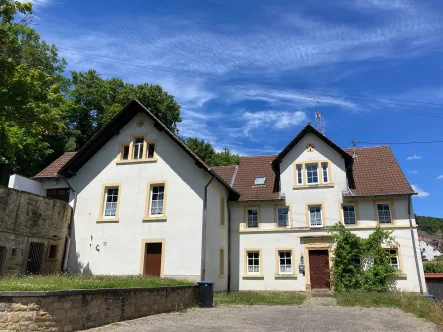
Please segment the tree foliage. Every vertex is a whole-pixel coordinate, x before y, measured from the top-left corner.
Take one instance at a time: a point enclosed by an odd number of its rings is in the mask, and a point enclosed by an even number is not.
[[[438,256],[434,261],[426,262],[423,263],[424,273],[443,273],[443,259],[437,260]],[[442,257],[443,257],[443,256],[439,256]]]
[[[415,218],[418,225],[418,229],[422,231],[424,231],[430,234],[443,234],[443,218],[438,218],[426,216],[417,216],[416,214]]]
[[[336,243],[334,249],[333,266],[331,270],[331,282],[336,292],[351,291],[385,291],[393,288],[393,281],[398,272],[390,264],[391,257],[389,252],[384,249],[382,245],[392,245],[396,242],[392,236],[392,232],[379,227],[367,238],[361,238],[347,229],[342,223],[337,223],[330,231]]]
[[[194,137],[190,137],[183,141],[191,150],[195,153],[207,164],[212,167],[215,166],[223,166],[238,165],[240,161],[240,155],[232,153],[230,149],[225,147],[222,151],[217,152],[214,148],[211,143],[205,141]]]

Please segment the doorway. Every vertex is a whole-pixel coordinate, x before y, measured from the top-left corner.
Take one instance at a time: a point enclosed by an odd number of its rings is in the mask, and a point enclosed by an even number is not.
[[[7,249],[6,247],[2,246],[0,246],[0,275],[1,277],[4,273],[4,269],[6,261]]]
[[[44,250],[44,243],[32,242],[30,244],[26,268],[26,274],[39,274],[40,272],[41,266]]]
[[[328,250],[309,250],[309,263],[310,275],[311,289],[330,289],[329,262],[329,254]]]
[[[162,242],[150,242],[145,244],[144,267],[143,275],[146,275],[160,277],[162,276],[162,253],[164,249]]]

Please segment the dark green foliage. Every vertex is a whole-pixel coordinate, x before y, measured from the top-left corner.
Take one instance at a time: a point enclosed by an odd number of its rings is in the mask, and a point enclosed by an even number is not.
[[[424,262],[423,264],[424,272],[427,273],[443,273],[443,261],[439,260],[435,261],[437,262],[431,261],[433,262]],[[441,255],[440,257],[442,257]]]
[[[345,228],[344,224],[338,223],[330,230],[332,237],[337,241],[334,249],[333,266],[331,272],[331,282],[336,292],[351,291],[385,291],[392,288],[391,283],[398,272],[389,264],[390,260],[390,254],[383,248],[382,243],[385,245],[393,245],[395,242],[392,236],[392,232],[379,227],[366,239],[359,237]]]
[[[443,218],[439,218],[426,216],[417,216],[416,214],[415,218],[418,225],[418,229],[422,231],[426,232],[430,234],[443,234]]]
[[[225,166],[238,165],[240,161],[240,155],[232,153],[229,149],[225,147],[222,151],[216,152],[213,146],[208,142],[199,139],[194,137],[191,137],[183,140],[185,144],[205,162],[209,166]]]

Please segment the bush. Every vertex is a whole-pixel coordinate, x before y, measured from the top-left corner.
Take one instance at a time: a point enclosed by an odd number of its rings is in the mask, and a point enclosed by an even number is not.
[[[330,230],[331,236],[335,239],[336,243],[334,250],[333,265],[331,271],[331,282],[336,292],[353,291],[385,291],[392,289],[394,278],[398,273],[390,264],[390,253],[383,248],[381,244],[391,245],[395,242],[393,237],[391,236],[392,232],[379,227],[366,239],[359,237],[345,228],[344,224],[338,223]]]
[[[424,272],[427,273],[443,273],[443,262],[425,262],[424,264],[423,262]]]

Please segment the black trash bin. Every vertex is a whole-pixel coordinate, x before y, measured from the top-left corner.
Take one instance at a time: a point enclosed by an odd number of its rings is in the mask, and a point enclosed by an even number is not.
[[[214,285],[213,281],[208,280],[197,282],[198,286],[199,284],[200,301],[199,306],[202,307],[206,308],[213,307],[213,289]]]

